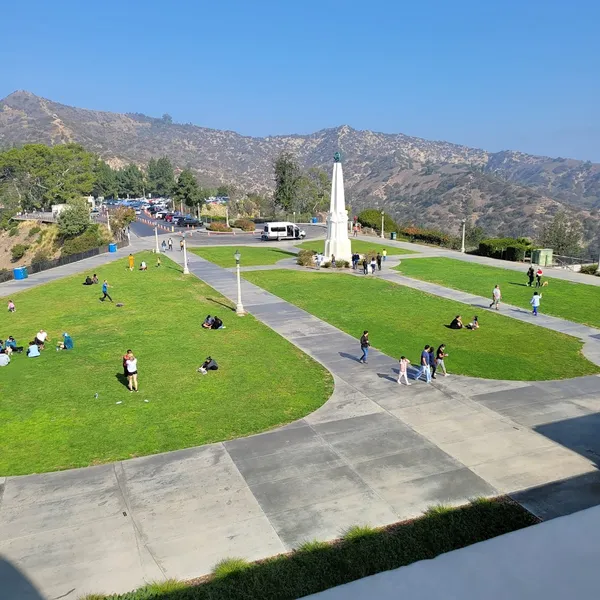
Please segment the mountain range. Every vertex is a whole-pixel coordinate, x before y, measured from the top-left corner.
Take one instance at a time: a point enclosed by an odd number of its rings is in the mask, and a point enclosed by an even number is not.
[[[490,152],[446,142],[430,141],[401,134],[390,134],[356,130],[346,125],[306,135],[283,135],[258,138],[186,124],[173,123],[170,118],[155,118],[139,114],[119,114],[66,106],[24,91],[17,91],[0,101],[0,148],[31,143],[55,144],[77,142],[97,153],[113,167],[134,163],[144,167],[151,157],[168,156],[177,168],[192,167],[203,185],[232,184],[245,192],[269,193],[273,188],[273,161],[283,151],[290,151],[304,168],[315,166],[330,169],[334,152],[342,152],[348,202],[354,211],[367,207],[385,209],[399,221],[456,232],[463,217],[495,235],[532,235],[558,211],[565,209],[583,222],[588,243],[597,237],[600,230],[600,164],[570,159],[535,156],[515,151]]]

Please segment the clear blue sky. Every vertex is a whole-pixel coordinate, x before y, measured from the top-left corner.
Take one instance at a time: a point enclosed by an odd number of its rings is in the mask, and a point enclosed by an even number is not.
[[[252,135],[305,133],[343,124],[385,132],[401,132],[430,139],[440,139],[493,150],[509,149],[600,161],[600,2],[596,0],[478,0],[364,1],[296,0],[165,1],[105,0],[98,2],[31,0],[27,2],[5,2],[2,12],[0,98],[19,88],[70,105],[120,112],[140,112],[158,117],[167,111],[175,120]]]

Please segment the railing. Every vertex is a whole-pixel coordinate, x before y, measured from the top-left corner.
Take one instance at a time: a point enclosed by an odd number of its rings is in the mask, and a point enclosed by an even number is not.
[[[27,221],[29,220],[36,221],[40,221],[48,223],[54,223],[57,221],[57,217],[54,213],[50,212],[25,212],[13,216],[12,219],[15,220]]]
[[[554,267],[561,268],[578,272],[582,265],[593,264],[599,262],[593,258],[589,257],[572,257],[557,255],[553,255],[553,261],[552,266]]]
[[[91,249],[87,251],[55,259],[41,260],[26,266],[29,275],[76,262],[87,259],[97,255],[109,252],[109,245],[105,245],[100,247]],[[7,269],[5,270],[0,270],[0,283],[13,280],[13,269]],[[129,243],[128,239],[124,238],[123,240],[116,242],[118,248],[128,247]]]

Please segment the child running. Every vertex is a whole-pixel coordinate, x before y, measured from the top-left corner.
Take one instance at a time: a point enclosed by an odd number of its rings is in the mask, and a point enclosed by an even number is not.
[[[542,295],[537,292],[534,292],[532,299],[531,297],[530,303],[532,306],[532,313],[534,316],[538,316],[538,310],[539,308]]]

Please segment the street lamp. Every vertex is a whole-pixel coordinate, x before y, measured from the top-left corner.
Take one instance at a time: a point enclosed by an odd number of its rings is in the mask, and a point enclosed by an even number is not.
[[[234,255],[236,262],[237,286],[237,297],[236,314],[239,316],[244,316],[246,313],[243,306],[241,296],[241,290],[240,267],[240,263],[241,255],[238,249]]]
[[[381,212],[381,238],[384,239],[384,216],[385,214],[383,210]]]
[[[293,223],[296,224],[296,213],[297,212],[293,211]]]
[[[158,254],[160,254],[160,250],[158,236],[158,225],[156,225],[155,228],[155,246],[156,244],[155,252]]]
[[[466,219],[462,219],[461,223],[462,225],[462,236],[461,253],[465,253],[465,237],[466,223]]]
[[[187,257],[187,246],[186,241],[184,236],[183,241],[183,255],[184,263],[183,274],[188,276],[189,272]]]

